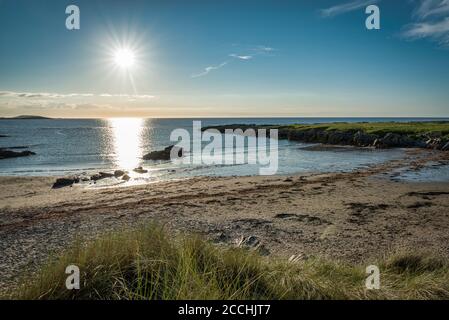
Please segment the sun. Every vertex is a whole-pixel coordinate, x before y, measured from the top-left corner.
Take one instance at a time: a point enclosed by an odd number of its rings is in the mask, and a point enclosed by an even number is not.
[[[127,48],[123,48],[115,51],[114,54],[113,59],[115,64],[119,67],[123,69],[127,69],[132,68],[135,64],[135,53],[131,50]]]

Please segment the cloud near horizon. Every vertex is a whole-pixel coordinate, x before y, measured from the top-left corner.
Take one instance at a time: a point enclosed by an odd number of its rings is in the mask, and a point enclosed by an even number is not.
[[[158,100],[158,97],[152,95],[122,94],[113,94],[105,93],[101,94],[87,93],[72,93],[68,94],[37,92],[28,92],[0,91],[0,107],[4,113],[9,115],[26,113],[41,114],[53,116],[59,112],[73,116],[79,115],[81,111],[88,114],[99,115],[106,113],[118,113],[127,110],[135,111],[145,110],[154,104],[148,101]]]
[[[152,99],[156,97],[152,95],[125,94],[110,94],[106,93],[102,94],[84,93],[59,94],[57,93],[42,93],[22,92],[4,91],[0,91],[0,97],[19,98],[46,98],[50,99],[77,98],[95,97],[106,98],[118,98],[141,99]]]

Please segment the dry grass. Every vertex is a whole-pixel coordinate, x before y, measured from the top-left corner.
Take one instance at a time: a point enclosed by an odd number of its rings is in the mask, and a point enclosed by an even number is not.
[[[42,268],[40,272],[24,280],[19,289],[9,297],[15,299],[449,299],[449,261],[422,254],[398,252],[377,262],[381,272],[381,290],[365,290],[365,267],[315,258],[293,263],[261,257],[252,252],[237,248],[216,246],[196,236],[178,236],[174,238],[161,227],[152,225],[135,230],[112,233],[87,244],[78,243]],[[71,264],[77,265],[81,271],[81,290],[67,290],[65,286],[65,267]]]

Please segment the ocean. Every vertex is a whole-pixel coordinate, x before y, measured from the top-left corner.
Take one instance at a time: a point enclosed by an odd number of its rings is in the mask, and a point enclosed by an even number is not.
[[[56,176],[86,173],[118,169],[130,170],[141,165],[150,172],[145,175],[137,175],[135,180],[146,182],[197,176],[242,176],[258,174],[259,166],[250,164],[224,165],[184,164],[173,162],[155,162],[142,160],[142,156],[150,151],[159,150],[176,143],[170,140],[170,133],[174,130],[180,128],[192,131],[192,120],[201,121],[202,126],[233,124],[277,124],[343,122],[372,122],[395,121],[400,122],[442,120],[447,119],[415,118],[215,118],[193,119],[160,119],[114,118],[110,119],[50,119],[0,120],[0,135],[8,135],[0,139],[0,148],[26,147],[37,155],[26,157],[0,160],[0,176]],[[344,152],[338,151],[308,151],[301,149],[308,144],[283,140],[279,140],[278,153],[278,174],[348,171],[401,157],[404,151],[399,149],[365,151],[356,149]],[[247,148],[235,152],[247,152]]]

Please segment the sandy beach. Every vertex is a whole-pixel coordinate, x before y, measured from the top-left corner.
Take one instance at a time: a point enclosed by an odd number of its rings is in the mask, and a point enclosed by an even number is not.
[[[286,259],[293,255],[330,257],[351,262],[363,262],[391,251],[403,248],[423,249],[449,257],[449,183],[415,183],[393,181],[392,169],[408,166],[413,170],[430,160],[448,161],[448,153],[410,150],[406,158],[348,173],[315,174],[265,177],[202,177],[127,187],[99,188],[69,187],[58,189],[50,189],[56,177],[0,177],[0,250],[2,257],[0,264],[0,287],[2,291],[14,286],[22,273],[33,270],[47,259],[51,253],[60,251],[78,238],[88,239],[108,230],[133,226],[152,221],[166,225],[173,232],[185,231],[198,233],[217,243],[234,245],[244,237],[254,236],[260,243],[260,254]]]

